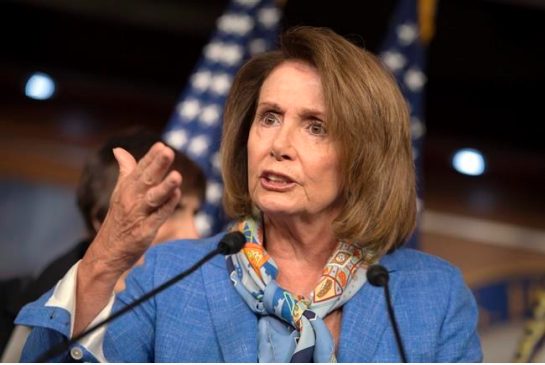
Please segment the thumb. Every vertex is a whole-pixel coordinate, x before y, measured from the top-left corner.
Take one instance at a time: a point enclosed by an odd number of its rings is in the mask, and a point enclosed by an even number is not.
[[[129,152],[122,148],[118,147],[113,149],[113,153],[118,163],[119,167],[119,177],[124,177],[131,173],[134,169],[136,167],[137,163],[133,156]]]

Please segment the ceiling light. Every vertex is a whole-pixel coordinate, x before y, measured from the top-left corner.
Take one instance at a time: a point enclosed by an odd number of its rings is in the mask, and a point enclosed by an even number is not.
[[[481,152],[475,149],[469,148],[465,148],[457,151],[454,155],[452,159],[452,165],[456,171],[462,174],[474,176],[482,175],[486,169],[486,163],[484,158]]]
[[[48,75],[40,72],[36,72],[30,76],[25,85],[25,95],[30,98],[38,100],[45,100],[51,98],[55,91],[55,84],[52,78]]]

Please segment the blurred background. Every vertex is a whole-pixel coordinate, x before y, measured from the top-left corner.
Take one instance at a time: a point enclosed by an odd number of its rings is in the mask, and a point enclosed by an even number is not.
[[[486,361],[502,362],[510,360],[545,274],[545,145],[543,141],[545,66],[545,0],[444,0],[433,3],[428,21],[429,39],[425,45],[423,102],[419,164],[423,209],[419,230],[419,249],[442,256],[460,267],[476,296],[481,310],[481,329]],[[144,126],[163,133],[189,78],[229,1],[225,0],[75,0],[1,0],[0,11],[0,281],[37,275],[44,266],[83,236],[84,226],[75,207],[74,191],[84,159],[109,136],[130,126]],[[397,2],[393,0],[358,2],[351,1],[319,2],[307,0],[284,0],[280,27],[296,25],[328,26],[377,54],[383,46]],[[464,147],[481,154],[463,157],[455,166],[454,155]],[[55,85],[50,89],[40,76],[48,76]]]

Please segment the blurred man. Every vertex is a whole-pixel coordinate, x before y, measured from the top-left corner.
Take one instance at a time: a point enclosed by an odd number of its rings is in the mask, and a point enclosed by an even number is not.
[[[87,237],[78,243],[70,250],[56,259],[33,281],[26,286],[22,292],[13,302],[9,311],[9,320],[11,324],[16,315],[24,305],[37,299],[56,284],[70,268],[75,263],[82,258],[87,248],[97,233],[108,211],[111,195],[117,180],[119,167],[112,151],[115,147],[120,147],[126,150],[137,160],[143,157],[153,144],[161,140],[160,136],[145,130],[138,129],[111,137],[100,149],[89,158],[83,169],[77,189],[77,204],[87,228]],[[199,238],[194,219],[205,197],[206,180],[202,170],[191,160],[180,152],[175,150],[175,158],[171,168],[180,172],[183,176],[182,187],[183,195],[176,209],[171,216],[160,228],[153,242],[155,244],[170,240],[188,238]],[[25,328],[18,326],[12,334],[2,358],[2,362],[17,362],[19,358],[21,347],[28,332]],[[115,290],[120,292],[124,287],[125,274],[116,285]]]

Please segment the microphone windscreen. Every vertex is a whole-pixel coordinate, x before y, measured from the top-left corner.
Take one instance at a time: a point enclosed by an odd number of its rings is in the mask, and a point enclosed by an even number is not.
[[[246,240],[244,234],[238,231],[234,231],[226,234],[222,238],[218,244],[218,249],[223,255],[227,255],[234,254],[240,251],[245,244]]]
[[[383,287],[387,284],[389,279],[389,275],[387,270],[384,266],[376,264],[378,265],[373,265],[368,268],[366,273],[367,279],[373,286]]]

